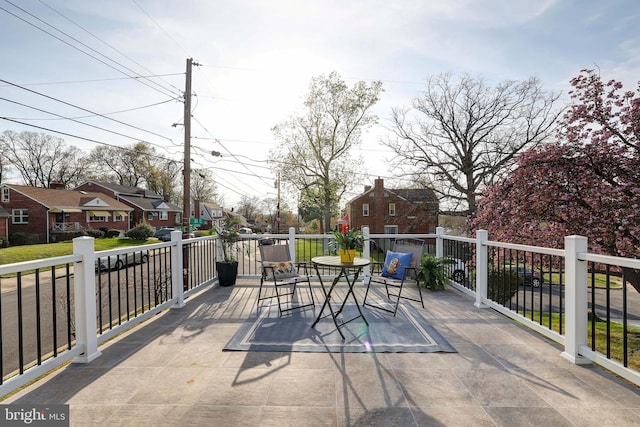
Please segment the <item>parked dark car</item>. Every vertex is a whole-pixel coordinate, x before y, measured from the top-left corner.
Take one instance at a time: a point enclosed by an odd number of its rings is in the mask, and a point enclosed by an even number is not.
[[[95,265],[96,270],[104,271],[109,270],[118,270],[123,268],[126,266],[130,266],[136,264],[142,264],[147,262],[149,258],[149,253],[146,249],[141,251],[130,252],[125,255],[104,257],[100,257],[96,258]]]
[[[522,278],[524,286],[532,286],[536,288],[540,287],[542,283],[541,275],[537,272],[535,272],[528,268],[523,266],[518,266],[515,270],[517,274],[518,278]]]
[[[155,237],[162,241],[171,241],[171,232],[175,231],[175,228],[160,228],[162,229],[157,229],[155,233],[154,232],[154,237]]]
[[[450,277],[457,283],[464,283],[465,279],[466,279],[465,266],[464,262],[462,260],[455,258],[451,258],[451,263],[446,265],[445,269],[448,273],[449,277]]]

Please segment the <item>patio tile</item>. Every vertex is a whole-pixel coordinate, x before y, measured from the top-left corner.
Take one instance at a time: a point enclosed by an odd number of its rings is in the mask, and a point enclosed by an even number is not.
[[[294,368],[275,373],[270,391],[267,397],[266,406],[306,406],[313,407],[317,406],[326,407],[335,407],[336,403],[336,384],[332,369],[292,369]]]
[[[130,403],[137,404],[177,404],[182,405],[193,404],[198,401],[199,397],[214,376],[216,371],[210,368],[197,367],[185,368],[168,367],[158,372],[152,381],[153,387],[148,387],[140,388],[138,392],[130,398]]]
[[[137,427],[141,425],[183,426],[185,422],[190,416],[190,407],[181,405],[158,405],[131,404],[119,406],[116,411],[107,418],[103,425],[110,426],[126,426]],[[75,426],[77,419],[72,419],[71,425]],[[83,424],[87,426],[92,426],[92,424]],[[83,425],[79,421],[77,425]]]
[[[549,407],[550,405],[541,398],[523,381],[512,375],[507,370],[493,369],[482,369],[480,370],[454,370],[455,374],[465,386],[478,404],[487,407]]]
[[[101,402],[107,404],[123,404],[136,394],[138,390],[146,384],[152,382],[154,377],[158,374],[159,370],[152,367],[141,368],[120,367],[115,368],[96,378],[88,385],[73,395],[68,402],[71,404],[88,404],[95,403],[98,396]]]
[[[343,408],[338,411],[338,426],[346,426],[377,427],[400,426],[405,427],[418,426],[412,413],[410,408],[404,407],[374,407],[365,409],[355,408]]]
[[[264,406],[273,383],[275,370],[258,369],[252,368],[240,370],[236,368],[220,368],[214,370],[206,385],[200,392],[200,394],[195,404],[200,405]]]
[[[537,349],[543,350],[540,344],[514,343],[503,343],[499,344],[485,344],[482,348],[488,353],[502,364],[506,368],[512,368],[525,367],[531,370],[540,369],[545,369],[546,367],[561,364],[563,360],[560,356],[560,351],[556,352],[550,352],[548,346],[543,349],[548,351],[536,351]]]
[[[267,426],[282,427],[288,426],[292,427],[305,426],[332,427],[337,425],[336,415],[336,411],[335,407],[302,407],[298,406],[288,407],[287,406],[271,407],[268,406],[262,409],[261,417],[258,423],[254,424],[263,427]]]
[[[264,408],[260,407],[241,405],[234,405],[234,402],[228,402],[228,405],[213,405],[199,404],[189,407],[188,413],[186,413],[181,425],[198,426],[208,427],[218,425],[222,425],[238,427],[254,427],[262,424]]]
[[[444,426],[467,427],[483,427],[496,426],[491,418],[482,407],[432,407],[412,407],[411,411],[415,419],[418,426]]]
[[[547,367],[546,369],[542,368],[537,368],[529,370],[523,369],[517,369],[513,370],[514,374],[526,382],[529,387],[552,406],[559,408],[596,408],[596,410],[607,407],[610,408],[622,407],[622,405],[609,397],[607,391],[594,388],[577,377],[570,372],[561,368]]]
[[[387,407],[403,406],[404,407],[408,406],[402,387],[396,379],[393,371],[380,366],[377,370],[373,371],[370,369],[354,369],[347,372],[336,372],[335,377],[337,405],[343,407],[357,408],[361,409]]]
[[[488,353],[480,346],[476,344],[468,342],[455,344],[457,353],[437,353],[436,355],[445,368],[466,370],[464,369],[476,369],[499,368],[503,368],[502,364],[495,358]]]
[[[508,427],[531,426],[575,427],[575,425],[562,415],[558,410],[549,407],[545,408],[519,407],[489,407],[485,409],[492,418],[496,425]]]
[[[396,378],[402,389],[410,406],[422,407],[439,406],[450,406],[454,407],[471,406],[478,406],[478,403],[460,380],[449,369],[426,369],[398,369],[394,370]]]
[[[92,426],[105,425],[106,420],[110,418],[122,405],[107,405],[103,404],[93,405],[89,404],[83,405],[77,405],[70,405],[69,412],[69,417],[73,422],[73,426]]]
[[[607,427],[617,427],[636,426],[640,425],[640,415],[630,410],[615,408],[600,408],[597,410],[588,410],[573,408],[558,408],[558,412],[560,413],[575,425],[581,426],[585,426],[589,425]]]

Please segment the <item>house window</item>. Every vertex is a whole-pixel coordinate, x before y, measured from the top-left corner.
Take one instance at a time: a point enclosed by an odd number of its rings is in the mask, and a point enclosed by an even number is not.
[[[396,214],[396,210],[395,203],[389,203],[389,216],[395,216]]]
[[[159,219],[162,220],[168,220],[168,212],[166,211],[160,211],[159,214]]]
[[[28,209],[13,209],[12,212],[12,220],[13,224],[28,224]]]
[[[9,188],[5,188],[7,187],[3,188],[2,187],[2,192],[1,201],[4,202],[9,202]]]
[[[124,221],[124,216],[119,214],[116,214],[114,218],[115,221],[118,222]]]
[[[398,234],[398,226],[396,225],[385,225],[384,228],[384,234]]]
[[[176,213],[175,218],[175,224],[180,224],[182,221],[182,214],[180,213]]]
[[[108,216],[90,214],[89,217],[89,222],[107,222],[108,220]]]
[[[151,221],[152,219],[153,221],[154,217],[158,215],[158,212],[153,211],[149,211],[148,213],[147,211],[147,220]]]
[[[363,204],[362,207],[362,215],[365,216],[369,216],[369,204]]]

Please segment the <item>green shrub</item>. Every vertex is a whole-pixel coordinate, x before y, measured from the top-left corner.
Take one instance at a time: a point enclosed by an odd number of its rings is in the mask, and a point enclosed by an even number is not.
[[[423,281],[426,287],[432,290],[438,290],[445,289],[448,281],[446,271],[446,266],[455,263],[451,258],[438,258],[425,252],[421,260],[420,267],[420,275],[419,280]]]
[[[137,225],[133,228],[125,233],[126,237],[136,240],[146,240],[154,235],[155,230],[152,226],[145,222],[144,222]]]
[[[98,229],[89,229],[85,230],[87,235],[94,238],[103,238],[105,234],[102,230]]]
[[[38,234],[33,234],[22,232],[16,232],[9,234],[9,241],[12,246],[17,246],[34,244],[38,243],[38,238],[39,238]]]
[[[116,229],[108,229],[105,233],[105,237],[108,238],[112,238],[119,237],[121,231]]]
[[[2,236],[0,236],[0,248],[7,248],[9,245],[9,240]]]
[[[519,286],[522,282],[522,278],[519,278],[516,271],[511,269],[493,269],[490,267],[488,272],[487,291],[487,298],[502,305],[506,304],[518,291]]]

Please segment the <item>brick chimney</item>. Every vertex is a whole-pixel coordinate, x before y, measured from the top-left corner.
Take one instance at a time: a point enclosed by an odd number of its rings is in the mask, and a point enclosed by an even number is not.
[[[51,189],[66,189],[66,188],[65,184],[59,181],[52,181],[54,182],[50,182],[49,187]]]
[[[201,218],[200,205],[200,201],[196,199],[195,201],[194,199],[194,217],[197,218]]]
[[[380,190],[384,189],[384,180],[379,177],[378,178],[374,180],[374,188],[376,189],[380,189]]]

